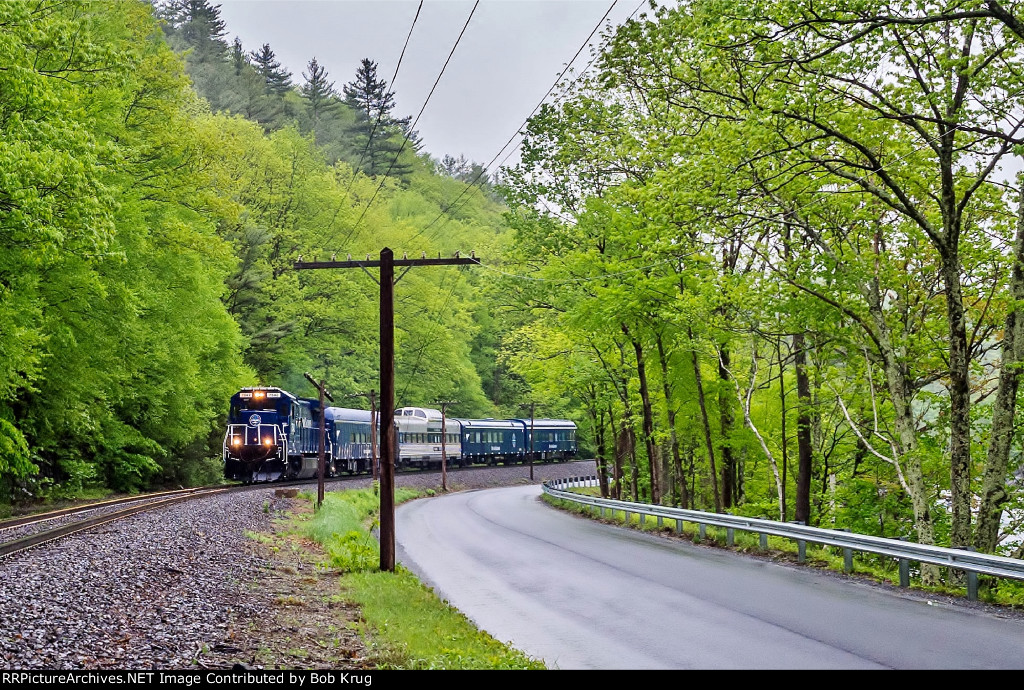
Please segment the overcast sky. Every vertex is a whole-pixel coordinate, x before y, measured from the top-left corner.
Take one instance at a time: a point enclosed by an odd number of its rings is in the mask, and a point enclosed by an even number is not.
[[[423,139],[423,149],[439,160],[444,154],[463,155],[475,162],[487,165],[522,124],[612,4],[612,0],[481,0],[463,37],[416,127]],[[311,57],[325,67],[339,94],[344,84],[352,80],[363,57],[378,62],[378,77],[390,82],[419,3],[415,0],[214,0],[221,8],[229,42],[237,35],[247,52],[269,43],[281,64],[292,72],[294,83],[301,84]],[[397,116],[418,115],[474,4],[472,0],[425,0],[394,85]],[[636,10],[641,0],[617,0],[607,20],[618,25]],[[592,55],[586,47],[572,66],[577,72],[586,66]],[[590,42],[597,46],[602,38],[599,30]],[[518,159],[515,153],[506,165]]]

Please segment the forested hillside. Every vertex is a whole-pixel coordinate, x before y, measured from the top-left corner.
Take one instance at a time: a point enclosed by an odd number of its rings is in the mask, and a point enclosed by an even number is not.
[[[1021,201],[1024,140],[1024,15],[1019,4],[964,0],[894,9],[874,1],[814,12],[801,2],[694,2],[653,10],[609,31],[592,70],[568,81],[527,125],[520,164],[496,180],[455,152],[438,160],[423,151],[409,116],[398,112],[372,55],[349,75],[311,57],[300,75],[281,67],[271,45],[242,46],[208,1],[125,2],[4,3],[0,5],[0,480],[4,499],[74,492],[92,484],[122,489],[215,476],[227,397],[240,385],[264,383],[312,395],[302,372],[324,378],[337,397],[365,392],[377,386],[377,285],[361,271],[290,271],[297,258],[376,255],[384,245],[413,256],[476,251],[483,267],[410,271],[397,286],[398,405],[457,399],[456,416],[529,414],[575,418],[586,453],[596,455],[606,494],[705,510],[727,511],[1019,556],[1022,509],[1018,384],[1024,352],[1024,205]]]
[[[356,74],[334,75],[312,56],[303,75],[291,75],[279,65],[270,46],[231,45],[217,7],[205,1],[0,3],[0,358],[0,500],[75,494],[94,486],[121,490],[216,479],[220,470],[220,447],[229,396],[241,385],[275,385],[313,396],[302,372],[324,378],[341,405],[359,406],[366,401],[343,397],[377,388],[377,285],[363,272],[289,271],[298,257],[377,254],[385,246],[414,255],[476,251],[481,257],[501,254],[504,207],[480,169],[457,155],[436,160],[420,150],[409,120],[393,112],[393,97],[369,55]],[[514,399],[516,377],[506,380],[494,357],[501,338],[487,279],[464,270],[439,268],[408,273],[396,287],[398,404],[428,405],[437,398],[459,400],[458,415],[489,415]]]

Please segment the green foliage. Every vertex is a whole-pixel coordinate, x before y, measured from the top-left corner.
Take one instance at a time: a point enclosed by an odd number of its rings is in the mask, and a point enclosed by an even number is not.
[[[0,404],[6,421],[26,442],[42,475],[35,486],[57,483],[53,490],[74,492],[97,478],[120,490],[141,489],[162,472],[159,462],[205,438],[216,422],[225,396],[246,377],[238,357],[238,332],[220,300],[231,255],[196,208],[207,199],[204,168],[195,140],[194,101],[178,60],[155,36],[152,15],[145,3],[66,3],[45,14],[28,14],[24,2],[3,5],[5,54],[11,57],[0,99],[5,177],[0,184],[0,263],[0,312],[16,309],[11,328],[0,331]],[[28,465],[17,463],[0,469],[0,478],[24,475]],[[4,437],[16,438],[6,425]]]
[[[229,48],[219,10],[208,1],[158,3],[155,15],[149,3],[64,2],[45,13],[32,12],[28,2],[0,5],[0,52],[7,57],[0,78],[0,316],[0,476],[3,493],[75,492],[94,482],[130,491],[155,483],[186,484],[215,481],[227,398],[239,387],[262,381],[304,393],[306,370],[322,375],[338,395],[376,387],[377,287],[361,275],[289,270],[297,258],[326,250],[376,254],[384,243],[399,248],[409,241],[428,253],[484,248],[501,228],[501,206],[493,199],[471,192],[453,216],[422,238],[417,233],[467,190],[465,182],[437,175],[434,163],[410,146],[400,162],[403,181],[371,179],[358,170],[364,143],[355,132],[359,114],[334,92],[322,66],[316,70],[317,95],[291,85],[268,45],[248,54],[238,41]],[[402,404],[428,405],[438,397],[461,399],[467,415],[492,412],[479,375],[489,367],[476,321],[492,308],[464,271],[415,271],[399,287],[397,313]],[[384,142],[402,138],[407,120],[387,114]]]
[[[372,488],[339,492],[331,492],[325,495],[323,504],[305,528],[309,537],[324,545],[331,566],[345,572],[358,572],[378,568],[380,560],[379,545],[370,531],[377,526],[376,519],[379,508],[379,497]],[[397,488],[395,492],[396,504],[412,499],[420,495],[417,491],[406,488]]]
[[[327,548],[330,565],[344,572],[359,572],[373,569],[378,567],[380,561],[379,548],[374,548],[376,543],[368,534],[350,531],[343,535],[333,534]]]
[[[659,473],[664,494],[677,501],[685,485],[689,507],[712,508],[720,498],[732,512],[791,519],[798,474],[808,480],[810,521],[963,546],[970,537],[970,493],[985,495],[980,478],[991,469],[1002,486],[1014,484],[988,451],[1004,306],[1020,299],[1008,281],[1019,190],[992,173],[1006,161],[1020,114],[1014,105],[1024,51],[1001,17],[985,12],[970,20],[936,16],[914,28],[890,17],[882,2],[838,10],[788,2],[723,3],[703,1],[660,8],[612,33],[594,74],[575,81],[528,123],[521,164],[502,180],[514,239],[505,256],[507,272],[522,274],[499,285],[520,311],[500,359],[530,386],[532,396],[591,423],[581,434],[639,496],[651,495]],[[808,420],[800,445],[811,454],[808,473],[797,472],[797,420]],[[808,387],[797,393],[797,347]],[[986,122],[967,134],[961,122]]]

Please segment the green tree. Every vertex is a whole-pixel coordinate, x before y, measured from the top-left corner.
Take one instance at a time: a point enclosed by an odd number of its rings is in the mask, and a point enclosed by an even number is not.
[[[350,134],[363,147],[358,164],[368,175],[375,176],[383,174],[405,177],[412,171],[412,165],[401,158],[402,151],[415,151],[419,145],[419,137],[409,130],[410,118],[395,119],[392,114],[394,107],[394,93],[388,90],[387,82],[377,76],[377,64],[365,57],[357,70],[354,80],[342,87],[346,103],[358,113],[358,118]]]
[[[282,67],[269,43],[264,43],[260,49],[249,53],[252,66],[265,79],[267,91],[273,94],[282,95],[291,89],[291,73],[286,69]]]

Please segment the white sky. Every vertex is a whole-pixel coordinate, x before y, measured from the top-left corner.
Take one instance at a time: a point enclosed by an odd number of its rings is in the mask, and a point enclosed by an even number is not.
[[[416,127],[423,140],[423,149],[439,160],[445,154],[462,155],[486,166],[520,127],[611,5],[613,0],[481,0],[463,37]],[[418,5],[418,0],[216,0],[227,27],[227,40],[239,37],[247,53],[268,42],[283,66],[292,72],[293,82],[301,85],[308,61],[315,56],[340,94],[343,84],[352,80],[362,58],[378,62],[378,77],[387,80],[395,94],[397,116],[417,116],[473,6],[472,0],[425,0],[394,85],[391,79]],[[617,0],[607,19],[616,26],[636,11],[642,0]],[[587,47],[572,66],[575,73],[584,68],[592,57]],[[590,44],[600,45],[602,31],[596,32]],[[505,164],[518,161],[518,151]],[[645,0],[638,15],[648,9]]]

